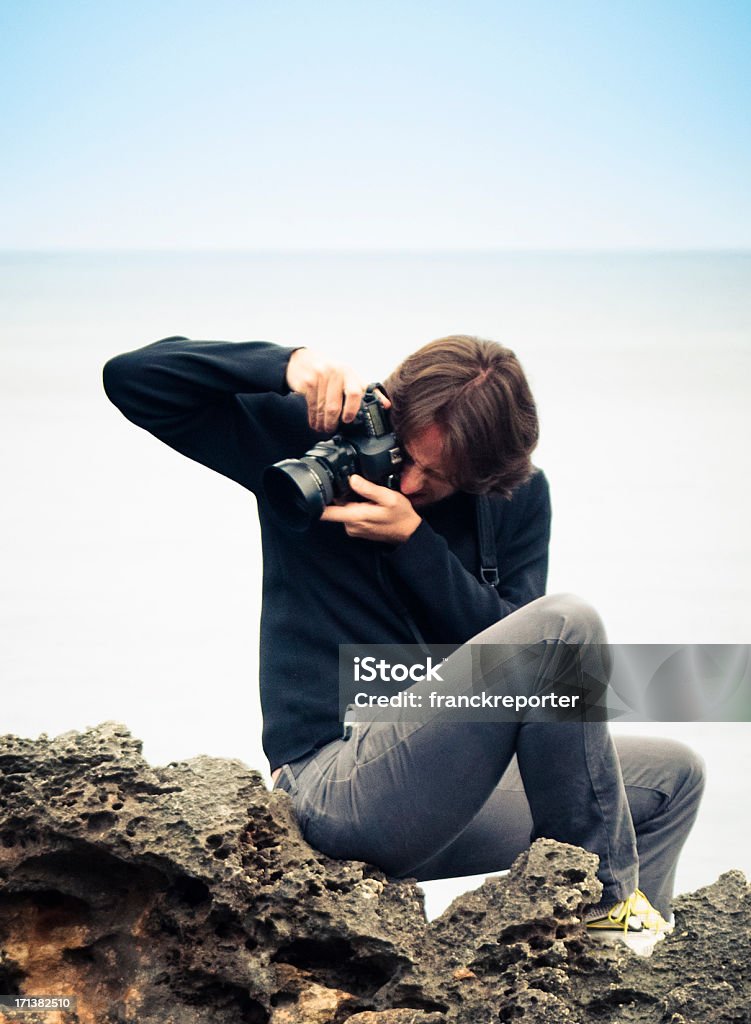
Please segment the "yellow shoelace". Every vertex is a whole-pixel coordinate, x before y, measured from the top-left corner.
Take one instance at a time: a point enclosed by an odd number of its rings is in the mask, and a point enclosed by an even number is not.
[[[611,908],[607,915],[607,920],[616,925],[623,925],[623,930],[627,932],[629,928],[629,924],[631,916],[636,916],[633,912],[633,907],[636,897],[636,893],[632,893],[627,899],[622,901]]]
[[[615,905],[607,914],[607,920],[614,924],[623,926],[623,930],[628,932],[630,917],[635,916],[640,920],[644,928],[650,931],[660,933],[667,930],[669,926],[663,917],[651,904],[646,896],[641,890],[637,889],[625,900]]]
[[[637,889],[632,896],[634,903],[634,911],[641,920],[646,928],[657,933],[661,933],[670,930],[670,926],[661,913],[652,906],[649,900],[641,890]]]

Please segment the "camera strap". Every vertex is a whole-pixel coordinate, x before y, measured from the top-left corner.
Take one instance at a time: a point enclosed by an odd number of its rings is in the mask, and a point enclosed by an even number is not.
[[[480,560],[480,579],[483,585],[494,587],[499,584],[499,576],[497,564],[497,557],[491,505],[488,495],[476,495],[476,513]]]

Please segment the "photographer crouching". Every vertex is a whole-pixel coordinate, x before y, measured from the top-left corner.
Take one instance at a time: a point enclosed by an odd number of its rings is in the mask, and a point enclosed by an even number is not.
[[[697,813],[703,782],[702,762],[680,743],[639,738],[612,738],[606,721],[449,721],[437,711],[374,718],[353,730],[340,720],[339,646],[363,644],[513,645],[579,650],[583,670],[607,678],[605,630],[595,610],[573,595],[545,596],[551,508],[546,477],[529,461],[539,435],[535,403],[520,363],[508,348],[466,335],[435,340],[407,358],[381,385],[367,386],[354,371],[306,348],[289,349],[264,342],[200,342],[174,336],[110,360],[103,371],[106,393],[126,417],[182,454],[240,483],[257,497],[264,561],[260,662],[263,740],[275,785],[289,792],[305,839],[328,856],[369,861],[393,876],[424,880],[503,870],[534,839],[545,836],[597,853],[603,901],[586,914],[593,934],[637,940],[661,935],[667,927],[677,859]],[[539,661],[520,659],[512,683],[534,694],[542,684]]]

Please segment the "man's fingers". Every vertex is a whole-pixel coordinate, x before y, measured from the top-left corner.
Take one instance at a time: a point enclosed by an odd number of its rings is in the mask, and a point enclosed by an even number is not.
[[[325,508],[321,516],[321,521],[338,522],[347,522],[351,520],[352,516],[352,511],[349,505],[331,505]]]
[[[410,537],[422,521],[409,502],[404,496],[369,482],[359,475],[355,475],[349,479],[353,490],[364,497],[378,500],[352,501],[345,504],[328,506],[321,517],[323,521],[341,524],[348,536],[392,543],[401,543]]]
[[[310,425],[315,431],[333,433],[339,421],[342,403],[341,376],[338,372],[331,370],[318,374],[305,392],[306,399],[308,406],[308,416]]]
[[[359,410],[365,386],[355,373],[347,368],[334,367],[319,375],[307,398],[309,409],[309,420],[313,429],[331,434],[335,432],[341,422],[351,422]]]
[[[381,405],[385,409],[390,409],[392,405],[391,401],[379,388],[375,388],[374,393],[378,399]]]
[[[334,371],[322,384],[319,393],[318,414],[319,430],[333,433],[338,425],[342,414],[343,394],[344,383],[342,374]]]
[[[365,387],[363,383],[360,379],[353,371],[345,373],[344,382],[344,404],[342,416],[342,422],[347,423],[352,422],[360,407],[361,401],[365,391]]]
[[[323,355],[303,347],[294,351],[290,357],[287,368],[286,381],[291,391],[302,394],[306,399],[309,424],[315,431],[333,433],[341,420],[346,423],[351,422],[359,409],[365,386],[354,370],[346,364],[331,361]]]
[[[379,485],[375,484],[358,474],[353,474],[348,481],[351,489],[361,496],[369,500],[378,504],[383,504],[385,499],[393,493],[389,490]]]
[[[321,516],[321,520],[325,521],[345,523],[352,523],[377,518],[381,514],[377,505],[368,502],[350,501],[340,505],[333,504],[326,507]]]
[[[308,420],[312,429],[317,430],[318,404],[318,389],[315,383],[311,383],[303,392],[308,408]]]
[[[339,506],[332,505],[326,508],[321,517],[322,521],[341,524],[348,535],[352,537],[368,536],[369,531],[382,513],[379,507],[364,502],[352,502]]]

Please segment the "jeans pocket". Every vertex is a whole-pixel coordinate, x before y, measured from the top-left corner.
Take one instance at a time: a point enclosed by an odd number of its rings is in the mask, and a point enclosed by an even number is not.
[[[293,798],[297,795],[298,789],[297,783],[295,777],[289,764],[286,763],[281,766],[280,772],[272,787],[274,789],[281,789]]]

